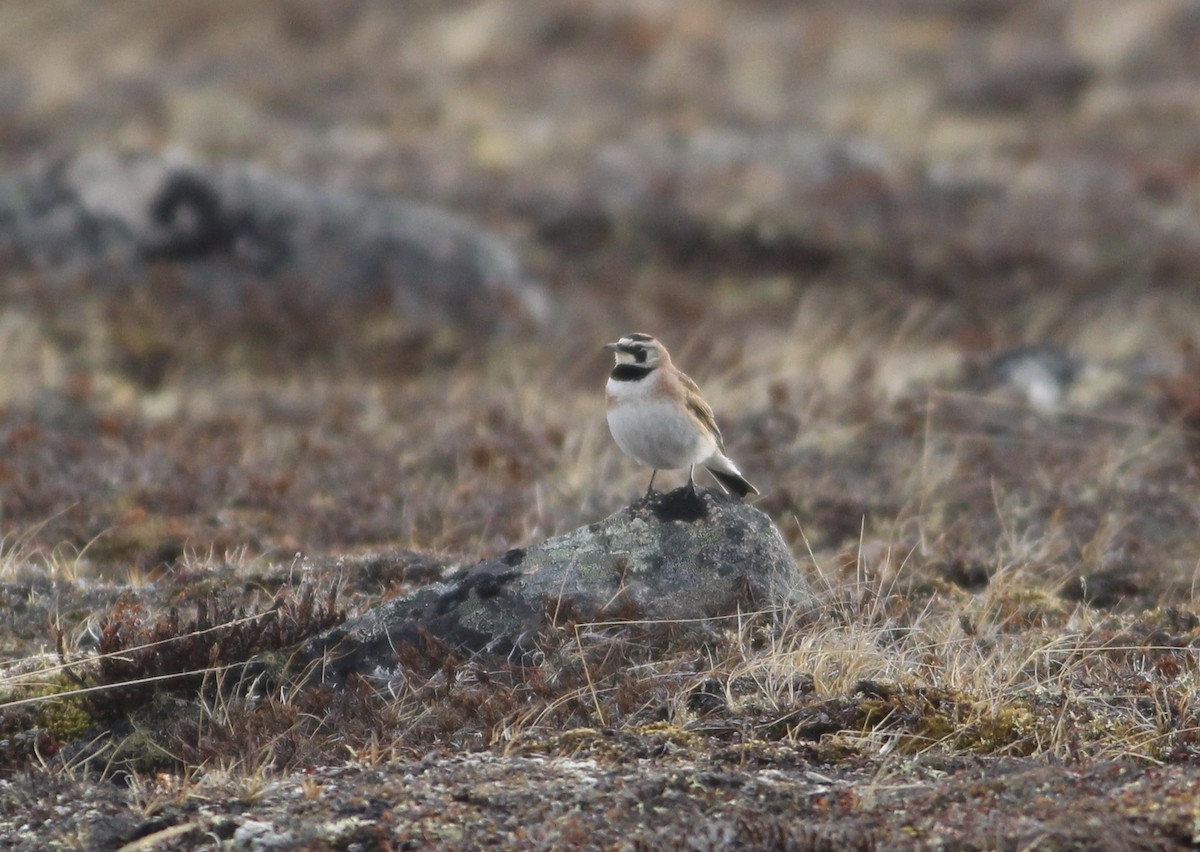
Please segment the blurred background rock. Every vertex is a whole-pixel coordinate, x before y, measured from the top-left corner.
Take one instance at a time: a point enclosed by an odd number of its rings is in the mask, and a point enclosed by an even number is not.
[[[0,11],[0,160],[8,169],[93,147],[180,151],[207,161],[246,161],[296,180],[437,202],[504,233],[560,294],[605,289],[605,297],[630,295],[627,281],[650,261],[686,271],[698,288],[722,276],[783,275],[789,288],[826,280],[952,299],[989,332],[1012,333],[990,313],[1038,289],[1187,286],[1200,258],[1200,127],[1200,9],[1191,0],[918,0],[914,2],[514,2],[211,2],[164,7],[126,0],[102,4],[51,0],[5,3]],[[619,304],[639,319],[656,299],[641,290]],[[684,295],[670,308],[703,315],[708,306]]]

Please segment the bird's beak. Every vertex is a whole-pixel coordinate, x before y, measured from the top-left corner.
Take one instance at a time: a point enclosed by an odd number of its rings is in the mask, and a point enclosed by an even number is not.
[[[616,351],[618,348],[618,343],[606,343],[604,346],[605,349],[611,351]]]

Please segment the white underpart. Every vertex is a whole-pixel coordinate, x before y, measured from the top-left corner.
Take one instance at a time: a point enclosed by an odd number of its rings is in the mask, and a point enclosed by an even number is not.
[[[607,418],[611,433],[621,450],[636,460],[655,469],[667,470],[688,467],[694,464],[711,463],[715,456],[727,462],[719,452],[714,438],[707,430],[703,429],[678,405],[655,394],[654,382],[657,377],[652,374],[644,380],[629,382],[609,380],[606,390],[618,402],[607,410]],[[724,470],[727,466],[718,462],[712,465]]]
[[[677,469],[704,462],[716,452],[715,440],[705,431],[697,428],[694,422],[674,404],[666,401],[656,401],[647,403],[618,405],[608,410],[608,424],[615,440],[622,450],[637,461],[656,469]]]

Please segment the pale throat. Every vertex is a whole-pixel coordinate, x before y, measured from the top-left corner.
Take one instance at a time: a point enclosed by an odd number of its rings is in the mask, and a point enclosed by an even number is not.
[[[626,365],[618,365],[614,370],[614,375],[610,376],[606,385],[606,391],[609,398],[620,401],[647,399],[657,396],[661,394],[659,370],[654,369],[643,376],[632,380],[623,380],[617,375],[621,367]],[[631,365],[639,369],[643,365]]]

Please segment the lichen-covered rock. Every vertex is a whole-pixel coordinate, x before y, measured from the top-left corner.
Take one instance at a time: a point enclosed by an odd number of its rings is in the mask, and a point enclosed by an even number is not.
[[[387,603],[310,641],[292,660],[293,667],[321,663],[313,669],[323,678],[339,680],[349,673],[384,674],[398,665],[401,645],[418,646],[432,637],[457,652],[520,656],[547,625],[558,621],[695,620],[755,609],[810,608],[816,603],[786,544],[768,516],[749,505],[713,490],[693,494],[682,488],[626,508],[603,520],[525,549],[518,549],[459,570],[448,579]]]
[[[0,176],[0,256],[36,272],[44,287],[69,286],[85,280],[91,287],[144,286],[152,266],[169,265],[176,285],[193,298],[232,306],[278,296],[341,309],[377,310],[383,306],[426,323],[442,320],[482,332],[541,323],[549,310],[544,289],[525,274],[514,252],[502,239],[448,212],[426,204],[317,187],[278,177],[242,164],[207,165],[157,154],[92,150],[47,165]]]

